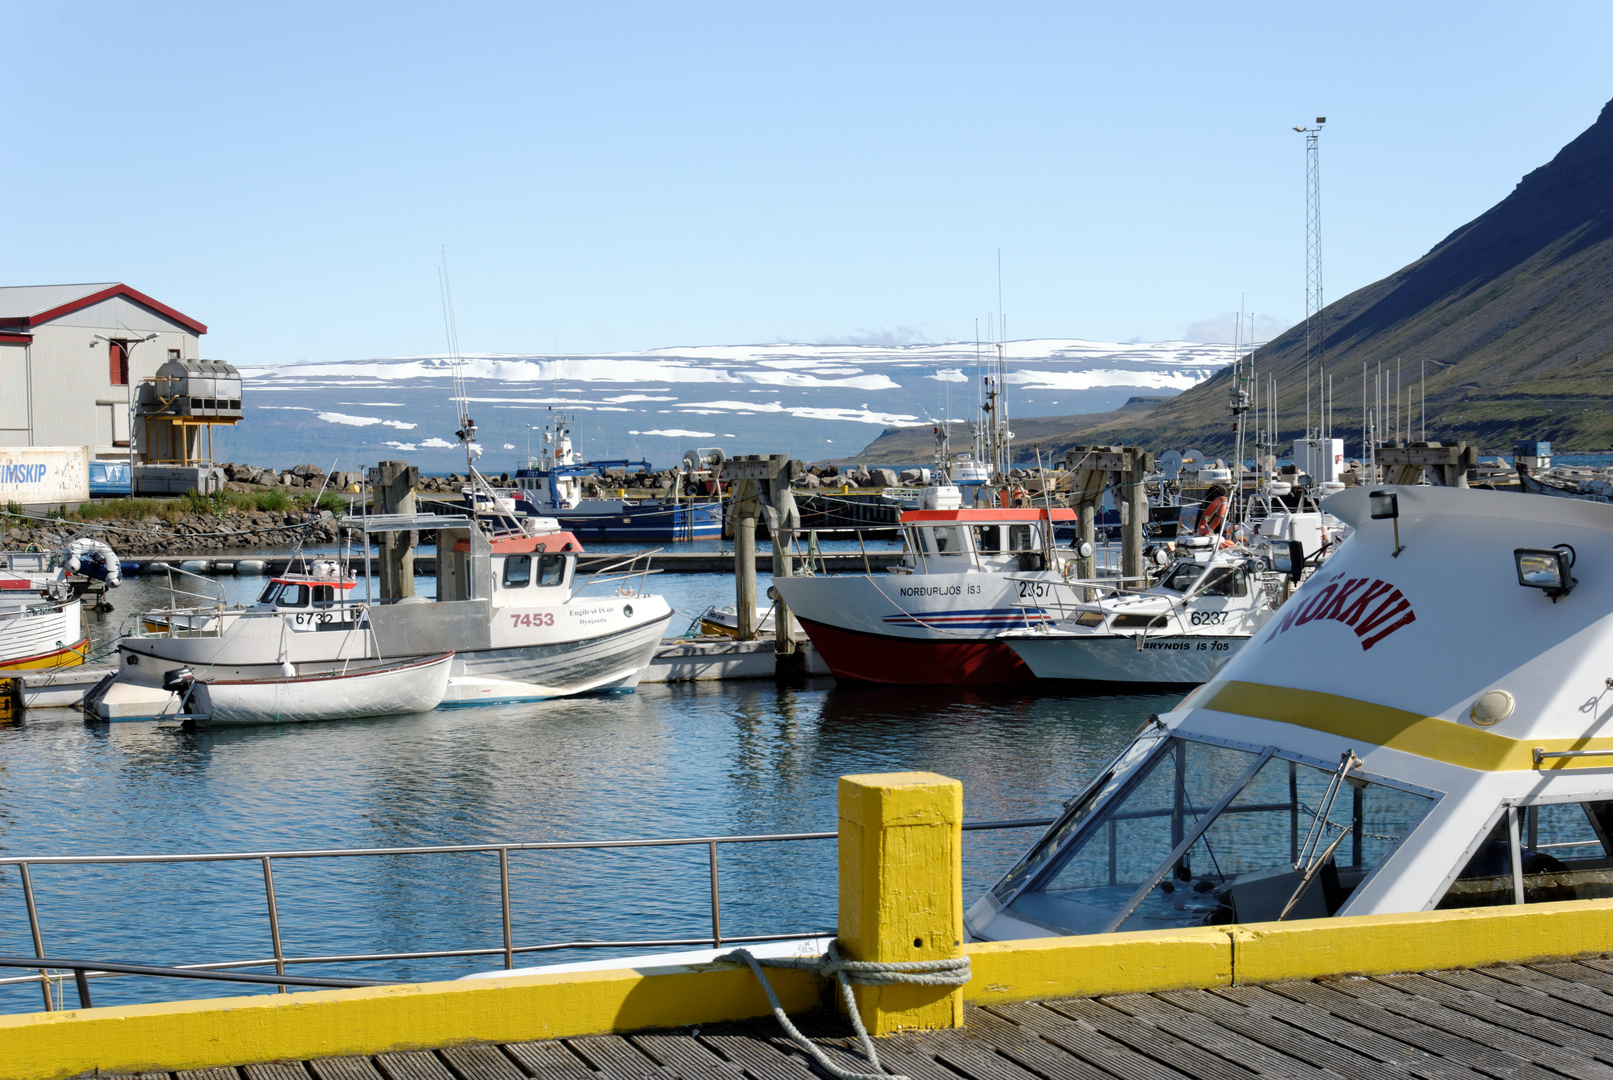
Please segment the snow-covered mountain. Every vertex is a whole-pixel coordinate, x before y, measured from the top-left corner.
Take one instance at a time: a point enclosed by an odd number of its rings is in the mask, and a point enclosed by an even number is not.
[[[512,469],[538,444],[551,410],[568,413],[581,452],[588,458],[648,459],[656,467],[671,465],[690,447],[719,446],[728,454],[786,453],[809,461],[853,455],[890,425],[925,424],[946,416],[960,425],[977,416],[980,377],[995,362],[995,348],[970,342],[900,346],[783,344],[658,349],[646,352],[588,355],[466,355],[463,360],[466,396],[486,451],[480,467],[495,473]],[[406,459],[428,473],[463,469],[454,436],[457,420],[452,361],[441,355],[243,368],[245,419],[233,430],[217,429],[215,458],[280,466],[309,462],[351,470],[384,459]],[[1008,342],[1004,348],[1009,417],[1067,415],[1112,409],[1134,394],[1173,395],[1209,377],[1232,359],[1232,346],[1178,342],[1126,344],[1046,339]]]

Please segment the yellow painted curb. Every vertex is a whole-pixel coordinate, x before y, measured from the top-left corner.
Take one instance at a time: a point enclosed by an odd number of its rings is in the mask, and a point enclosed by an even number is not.
[[[980,1004],[1061,997],[1088,996],[1229,985],[1233,982],[1233,950],[1231,937],[1223,927],[1193,931],[1145,931],[964,945],[964,953],[970,958],[973,977],[964,990],[965,1001]]]
[[[487,1041],[507,1042],[672,1027],[767,1015],[766,999],[748,969],[725,965],[515,976],[488,979],[0,1016],[0,1058],[7,1080],[63,1080],[98,1068],[107,1072],[167,1071],[276,1060],[355,1055]],[[1099,935],[965,945],[974,972],[963,998],[976,1004],[1221,986],[1328,976],[1471,967],[1613,951],[1613,899],[1536,905]],[[822,1001],[818,982],[801,971],[769,970],[786,1011],[806,1011]]]
[[[1592,900],[1499,907],[1256,924],[1224,928],[1232,934],[1235,980],[1241,984],[1348,974],[1367,974],[1479,967],[1497,963],[1525,963],[1545,958],[1613,951],[1613,900]]]
[[[107,1072],[167,1071],[278,1060],[354,1055],[486,1041],[526,1041],[614,1031],[670,1027],[767,1015],[770,1011],[760,986],[747,968],[726,965],[538,975],[0,1016],[0,1065],[7,1080],[60,1080],[97,1069]],[[802,972],[776,970],[768,973],[785,1009],[808,1010],[820,1001],[815,979]]]

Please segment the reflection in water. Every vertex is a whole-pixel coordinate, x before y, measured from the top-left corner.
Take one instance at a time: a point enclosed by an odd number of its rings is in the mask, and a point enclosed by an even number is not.
[[[25,725],[0,731],[0,849],[9,855],[230,851],[707,835],[834,830],[837,777],[856,772],[931,770],[962,779],[968,819],[1051,816],[1082,781],[1117,751],[1147,715],[1174,706],[1177,697],[1089,697],[1010,690],[838,687],[826,680],[787,690],[766,682],[642,687],[637,693],[323,724],[185,732],[173,725],[130,723],[90,729],[73,714],[35,713]],[[259,863],[34,869],[47,952],[112,960],[185,963],[272,955]],[[273,867],[286,950],[305,955],[501,946],[499,870],[495,854],[277,861]],[[692,936],[709,932],[709,884],[703,847],[519,854],[510,858],[516,943]],[[830,928],[835,918],[835,844],[815,842],[726,846],[720,854],[723,929],[729,935]],[[1035,838],[1031,831],[973,834],[965,840],[965,902],[993,882]],[[305,971],[427,979],[499,966],[495,957],[399,962],[382,969],[311,965]],[[0,871],[0,948],[16,956],[33,950],[16,871]],[[203,991],[137,980],[98,983],[97,1004],[149,1000]],[[0,987],[0,1011],[37,1009],[38,990]]]

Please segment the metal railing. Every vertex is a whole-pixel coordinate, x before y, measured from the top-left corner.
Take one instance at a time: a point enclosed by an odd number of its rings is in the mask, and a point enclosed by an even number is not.
[[[654,548],[632,553],[615,559],[605,556],[606,565],[597,566],[598,560],[584,560],[579,558],[573,573],[574,581],[571,596],[576,597],[582,596],[586,590],[615,583],[618,595],[645,595],[647,576],[662,572],[652,568],[652,559],[665,548]],[[586,571],[588,577],[579,583],[574,580]],[[636,578],[637,584],[628,584]]]
[[[241,981],[274,983],[284,993],[287,985],[307,985],[306,977],[285,977],[287,965],[374,962],[502,955],[505,970],[513,969],[516,955],[594,948],[665,948],[783,940],[824,934],[823,929],[742,936],[724,936],[721,923],[718,848],[722,845],[834,840],[836,831],[617,840],[470,844],[372,848],[285,850],[246,852],[91,856],[0,856],[0,870],[13,865],[19,872],[35,956],[26,966],[38,969],[36,974],[0,977],[0,986],[39,982],[47,1012],[56,1008],[54,995],[70,976],[78,983],[82,1000],[88,1001],[87,979],[181,972],[219,972],[245,968],[274,966],[275,974]],[[181,965],[135,972],[126,964],[91,965],[86,961],[57,962],[47,958],[32,869],[44,866],[112,866],[141,864],[254,863],[261,869],[272,957]],[[339,955],[286,955],[282,940],[279,901],[274,887],[274,861],[464,854],[497,854],[502,942],[499,946]],[[537,944],[516,944],[513,925],[509,859],[512,853],[704,846],[709,870],[710,935],[692,938],[563,941]],[[962,823],[965,832],[1047,827],[1055,818],[1035,818]],[[19,966],[0,958],[0,967]],[[73,970],[72,976],[52,971]]]

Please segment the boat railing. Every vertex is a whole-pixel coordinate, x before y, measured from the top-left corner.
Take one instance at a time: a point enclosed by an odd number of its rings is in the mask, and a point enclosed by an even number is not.
[[[89,1005],[88,979],[171,973],[162,969],[130,970],[134,965],[57,960],[47,955],[43,939],[41,907],[32,877],[39,867],[109,867],[148,864],[256,864],[261,867],[270,957],[168,966],[172,973],[224,972],[273,966],[275,974],[240,981],[273,982],[285,993],[287,985],[308,985],[308,977],[285,977],[288,966],[304,964],[362,963],[485,956],[502,956],[504,970],[514,969],[515,957],[559,951],[599,948],[646,948],[709,947],[816,936],[834,931],[819,929],[756,935],[725,935],[722,929],[718,854],[722,846],[836,840],[837,831],[581,841],[548,841],[335,849],[300,849],[206,853],[0,857],[0,875],[8,866],[18,869],[35,956],[26,966],[37,970],[26,975],[0,977],[0,986],[39,983],[47,1012],[58,1008],[67,978],[76,981],[83,1007]],[[495,946],[336,955],[291,955],[285,950],[282,935],[282,910],[274,881],[274,864],[300,860],[383,859],[449,854],[495,855],[499,862],[499,899],[503,942]],[[512,915],[511,856],[535,852],[569,852],[678,847],[703,849],[709,876],[710,934],[696,937],[626,940],[585,940],[523,944],[516,941]],[[1056,817],[965,822],[960,828],[967,832],[1049,827]],[[15,958],[0,957],[0,967],[16,967]]]
[[[228,605],[222,584],[214,580],[173,565],[164,563],[169,603],[162,613],[180,613],[191,615],[207,611],[217,611]],[[192,582],[200,583],[191,588],[184,587]],[[200,591],[204,585],[207,591]]]
[[[575,586],[573,596],[581,595],[587,590],[614,585],[614,592],[621,595],[642,595],[646,593],[646,579],[650,574],[662,572],[653,568],[653,558],[662,552],[664,548],[654,548],[633,553],[590,570],[585,580]],[[578,559],[577,572],[581,572],[584,566],[583,560]]]

